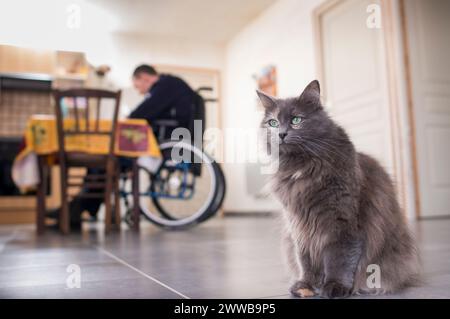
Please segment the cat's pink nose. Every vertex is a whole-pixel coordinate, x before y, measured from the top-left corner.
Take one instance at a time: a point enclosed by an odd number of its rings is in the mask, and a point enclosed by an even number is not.
[[[279,136],[281,140],[285,140],[284,139],[287,135],[287,133],[279,133]]]

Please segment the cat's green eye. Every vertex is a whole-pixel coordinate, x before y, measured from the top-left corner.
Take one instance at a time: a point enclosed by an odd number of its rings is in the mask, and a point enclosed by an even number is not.
[[[274,127],[278,127],[279,125],[278,121],[274,119],[270,119],[272,120],[268,120],[270,121],[268,122],[269,126]]]
[[[301,120],[302,121],[301,117],[295,116],[291,119],[291,124],[296,125],[300,124]]]

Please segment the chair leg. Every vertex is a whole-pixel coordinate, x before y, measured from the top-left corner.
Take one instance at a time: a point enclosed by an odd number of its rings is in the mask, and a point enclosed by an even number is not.
[[[133,224],[132,228],[134,231],[138,231],[140,227],[139,222],[140,224],[140,217],[139,196],[139,172],[138,168],[137,161],[136,159],[133,159],[132,174],[132,189],[133,205],[132,216],[133,220]]]
[[[61,206],[59,219],[60,227],[60,231],[64,234],[70,234],[70,216],[68,198],[67,169],[64,163],[61,163],[60,168],[60,176],[61,198]]]
[[[114,186],[114,197],[115,217],[115,224],[118,229],[120,229],[121,223],[121,218],[120,199],[120,191],[119,187],[120,177],[120,172],[118,166],[115,171]]]
[[[45,201],[46,201],[47,177],[47,169],[44,157],[40,156],[38,158],[38,166],[40,182],[37,189],[37,207],[36,226],[37,234],[39,235],[45,233],[45,221],[46,205]]]
[[[105,214],[105,231],[108,232],[111,230],[112,220],[112,210],[111,197],[113,186],[113,172],[112,165],[113,165],[110,160],[108,160],[106,172],[106,187],[104,196]]]

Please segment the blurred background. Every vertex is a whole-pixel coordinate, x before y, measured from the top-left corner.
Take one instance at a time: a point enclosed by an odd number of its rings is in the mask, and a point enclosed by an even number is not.
[[[316,78],[321,81],[323,100],[333,117],[348,130],[358,148],[377,157],[394,177],[401,202],[409,219],[450,216],[450,63],[447,58],[450,54],[450,2],[443,0],[404,0],[380,1],[348,0],[250,0],[246,1],[168,0],[95,0],[51,1],[0,0],[0,78],[15,76],[16,82],[1,81],[0,134],[1,163],[0,223],[21,223],[33,221],[34,201],[32,197],[20,197],[9,177],[13,152],[23,133],[26,121],[32,113],[53,113],[49,93],[51,88],[92,87],[123,90],[121,116],[126,116],[142,99],[131,86],[131,71],[140,63],[152,64],[161,72],[173,73],[184,79],[193,87],[207,86],[213,89],[207,94],[216,100],[208,105],[207,126],[223,129],[257,127],[261,110],[255,97],[255,89],[259,88],[279,97],[298,96],[308,82]],[[260,175],[258,163],[223,163],[223,167],[229,187],[223,208],[224,212],[259,212],[276,211],[280,206],[260,189],[265,177]],[[223,156],[230,154],[243,142],[238,139],[235,144],[225,135]],[[45,88],[37,91],[20,84],[36,81]]]

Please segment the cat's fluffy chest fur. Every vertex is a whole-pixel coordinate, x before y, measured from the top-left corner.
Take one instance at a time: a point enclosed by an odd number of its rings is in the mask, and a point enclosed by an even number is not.
[[[333,237],[333,224],[340,223],[346,223],[350,229],[357,230],[357,218],[359,185],[354,183],[356,174],[348,171],[352,169],[349,164],[348,167],[342,167],[338,170],[323,162],[314,160],[305,161],[285,158],[281,154],[281,163],[283,167],[274,175],[273,190],[284,208],[283,219],[285,226],[300,253],[309,255],[313,264],[320,268],[322,261],[322,250]],[[349,209],[345,211],[337,209],[344,201]]]

